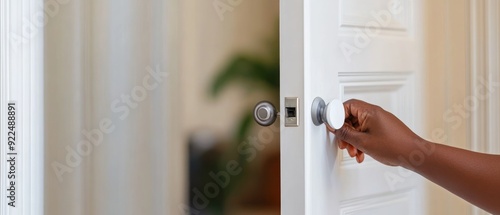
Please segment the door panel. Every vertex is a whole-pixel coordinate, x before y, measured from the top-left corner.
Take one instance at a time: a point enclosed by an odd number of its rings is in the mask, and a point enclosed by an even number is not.
[[[282,0],[281,5],[281,102],[287,97],[300,97],[300,127],[281,127],[282,203],[282,214],[422,214],[425,210],[422,199],[423,181],[419,176],[404,169],[384,166],[368,156],[362,164],[358,164],[344,151],[337,150],[333,134],[327,132],[324,125],[316,126],[311,121],[311,105],[314,98],[320,96],[327,102],[335,98],[346,100],[354,98],[376,104],[393,113],[414,130],[420,127],[418,117],[422,114],[419,65],[421,57],[415,44],[420,40],[419,21],[413,19],[415,14],[420,13],[420,2],[403,0]],[[283,102],[279,111],[283,112]]]
[[[410,30],[411,16],[411,4],[410,0],[402,0],[398,1],[386,0],[341,0],[339,13],[340,15],[340,24],[341,28],[348,27],[364,28],[366,24],[375,21],[383,24],[379,28],[386,33],[404,32]],[[391,11],[392,17],[390,22],[380,22],[380,20],[374,17],[373,14],[382,14],[383,11]],[[398,3],[402,5],[398,8]]]
[[[409,126],[413,126],[414,91],[415,87],[414,82],[414,78],[411,72],[394,72],[360,73],[350,72],[348,73],[339,73],[341,99],[345,101],[354,98],[376,104],[391,112],[397,116]],[[404,191],[406,197],[413,195],[413,189],[418,186],[420,181],[417,175],[402,168],[386,167],[367,155],[363,164],[358,164],[355,160],[348,155],[347,151],[343,150],[337,155],[340,162],[340,170],[337,178],[340,179],[342,184],[340,194],[342,200],[347,200],[367,196],[371,199],[376,199],[377,196],[382,196],[386,199],[393,195],[385,195],[388,193]],[[394,196],[394,201],[401,197]],[[386,208],[391,205],[385,205]]]
[[[393,212],[397,211],[397,214],[411,214],[415,209],[414,205],[412,202],[414,198],[416,198],[414,191],[406,191],[408,192],[397,193],[386,195],[380,195],[375,197],[369,198],[371,197],[366,198],[356,199],[351,201],[347,201],[341,205],[340,214],[345,215],[362,215],[385,214],[396,214]]]

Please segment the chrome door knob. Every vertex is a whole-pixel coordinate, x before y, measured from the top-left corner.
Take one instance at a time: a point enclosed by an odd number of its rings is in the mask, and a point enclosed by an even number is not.
[[[255,106],[254,111],[254,118],[257,123],[262,126],[268,126],[272,125],[275,121],[278,115],[278,114],[275,108],[270,102],[266,101],[261,101]]]
[[[339,99],[335,99],[326,104],[322,98],[316,97],[313,101],[311,109],[311,115],[314,125],[318,126],[324,123],[326,123],[331,127],[335,129],[339,129],[344,125],[345,112],[343,104]]]

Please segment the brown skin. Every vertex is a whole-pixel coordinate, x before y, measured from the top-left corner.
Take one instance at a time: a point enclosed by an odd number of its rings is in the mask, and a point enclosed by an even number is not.
[[[377,106],[358,100],[348,100],[344,105],[346,115],[345,124],[341,129],[336,130],[330,127],[327,128],[336,135],[337,142],[340,149],[346,149],[351,157],[355,157],[360,164],[364,159],[364,152],[381,163],[392,166],[400,166],[416,172],[464,199],[493,214],[500,214],[500,155],[492,155],[473,152],[427,141],[415,134],[402,122],[392,114]]]

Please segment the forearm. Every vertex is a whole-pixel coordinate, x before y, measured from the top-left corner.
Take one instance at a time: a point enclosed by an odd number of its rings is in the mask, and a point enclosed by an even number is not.
[[[491,155],[473,152],[430,142],[435,146],[434,151],[424,158],[423,162],[418,165],[407,164],[403,167],[413,170],[432,181],[466,200],[494,214],[500,214],[500,155]]]

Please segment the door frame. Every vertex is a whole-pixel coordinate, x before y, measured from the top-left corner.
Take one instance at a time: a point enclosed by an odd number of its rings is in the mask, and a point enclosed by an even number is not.
[[[500,82],[500,77],[499,73],[500,67],[500,3],[495,0],[469,0],[468,4],[470,7],[467,21],[469,22],[468,48],[469,52],[467,57],[469,66],[467,74],[468,78],[468,98],[480,98],[484,96],[478,89],[485,87],[491,90],[487,99],[476,99],[477,103],[477,107],[476,111],[471,111],[471,116],[468,120],[468,146],[471,150],[489,153],[500,154],[500,135],[497,130],[500,126],[500,114],[498,111],[500,108],[500,89],[498,85]],[[477,207],[472,206],[472,215],[489,214]]]
[[[335,56],[335,52],[331,49],[324,49],[324,47],[338,47],[333,40],[324,39],[334,34],[334,28],[326,29],[317,21],[334,19],[337,15],[328,11],[333,1],[325,0],[318,1],[304,0],[280,0],[280,112],[285,113],[285,97],[298,97],[297,119],[300,124],[296,127],[285,127],[285,115],[281,116],[280,150],[281,158],[281,214],[313,214],[333,208],[337,208],[337,202],[327,202],[335,197],[321,189],[321,186],[338,186],[338,183],[326,180],[314,181],[330,173],[317,170],[327,166],[337,169],[336,163],[327,156],[322,158],[329,159],[329,162],[324,162],[319,158],[315,157],[317,152],[327,148],[335,153],[337,149],[330,144],[319,145],[310,143],[316,138],[328,136],[331,141],[334,136],[327,132],[324,126],[318,127],[314,126],[311,117],[311,107],[314,97],[318,96],[329,102],[335,98],[340,98],[338,71],[334,69],[325,74],[324,70],[333,68],[333,61],[324,60]],[[329,197],[317,202],[312,198],[313,195],[317,197]],[[331,80],[326,82],[321,80]]]
[[[304,92],[301,90],[304,86],[304,81],[296,78],[303,74],[306,66],[305,46],[306,34],[296,34],[291,32],[305,32],[306,28],[306,16],[304,8],[307,0],[280,0],[280,105],[279,111],[284,114],[284,97],[298,97],[300,110],[298,113],[299,127],[295,128],[285,128],[283,122],[281,123],[280,142],[281,171],[280,175],[281,179],[281,214],[306,214],[306,181],[305,172],[306,163],[305,148],[303,144],[305,134],[303,129],[305,120],[304,107],[304,101],[299,98],[304,98]]]
[[[44,208],[43,202],[44,182],[44,149],[43,145],[44,135],[43,123],[44,119],[43,86],[43,24],[44,13],[42,0],[19,0],[17,1],[0,1],[0,36],[1,40],[0,53],[0,68],[1,96],[0,119],[1,137],[7,136],[7,117],[7,103],[15,100],[17,109],[16,118],[16,146],[17,156],[15,181],[16,185],[16,208],[8,207],[4,200],[1,201],[0,214],[43,214]],[[7,142],[6,138],[0,140],[1,145],[0,164],[3,170],[8,167],[6,150]],[[6,172],[2,171],[0,175],[2,188],[5,188],[8,182]],[[0,189],[0,195],[7,196],[7,189]]]
[[[483,84],[489,89],[494,90],[492,95],[498,95],[499,88],[494,84],[500,83],[500,76],[497,74],[500,69],[500,14],[500,2],[493,0],[470,0],[469,23],[470,26],[469,39],[469,83],[468,95],[476,98],[481,97],[480,92],[475,90]],[[500,153],[500,134],[496,131],[500,125],[500,115],[498,111],[500,108],[500,98],[491,97],[485,100],[479,100],[479,105],[478,109],[483,111],[473,111],[470,124],[471,128],[469,129],[470,135],[469,143],[472,150],[493,153]]]

